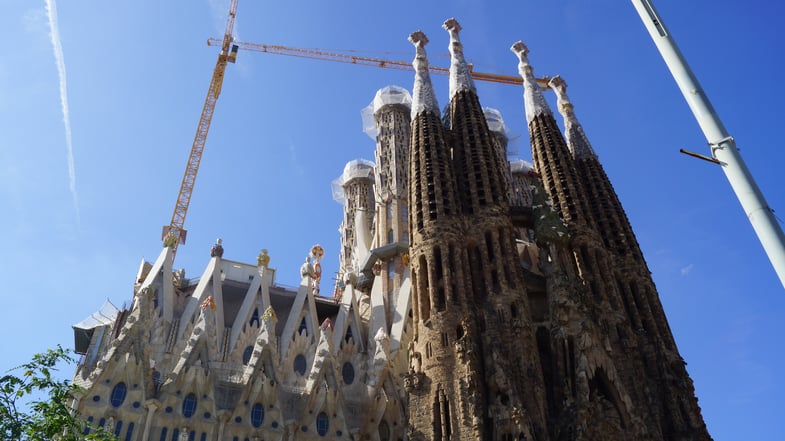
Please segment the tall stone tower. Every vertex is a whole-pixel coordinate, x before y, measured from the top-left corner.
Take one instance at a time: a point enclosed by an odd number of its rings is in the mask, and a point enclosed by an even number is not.
[[[401,287],[408,274],[405,256],[409,241],[408,210],[408,168],[410,133],[411,94],[405,89],[398,86],[390,85],[379,90],[370,104],[363,112],[365,131],[376,143],[375,156],[375,171],[374,194],[376,205],[373,248],[377,250],[375,258],[382,262],[380,270],[381,287],[386,305],[387,322],[392,324],[392,317]]]
[[[462,53],[458,22],[452,19],[443,24],[450,34],[451,69],[450,80],[449,128],[443,126],[428,75],[424,46],[428,41],[420,31],[410,37],[417,50],[412,122],[410,193],[412,236],[411,250],[415,336],[413,357],[415,368],[407,382],[409,386],[410,432],[412,439],[539,439],[547,437],[543,391],[535,340],[530,327],[524,326],[529,310],[515,248],[506,183],[502,172],[506,168],[499,153],[499,144],[489,129]]]
[[[333,198],[344,205],[344,217],[339,230],[341,234],[341,245],[339,269],[339,274],[343,277],[352,274],[356,274],[371,246],[371,228],[373,224],[375,211],[374,182],[374,164],[370,161],[358,159],[347,162],[341,175],[332,182]]]
[[[558,439],[710,439],[703,422],[691,382],[676,348],[652,280],[624,210],[576,117],[566,93],[566,84],[559,76],[550,81],[565,123],[566,141],[535,81],[524,44],[519,42],[512,47],[519,59],[519,69],[524,81],[524,99],[535,167],[541,175],[545,191],[567,226],[568,240],[554,248],[560,268],[552,267],[556,272],[548,275],[552,280],[548,295],[551,308],[550,341],[538,340],[541,356],[548,359],[543,365],[548,385],[550,419],[560,422],[551,428],[551,436]],[[560,274],[575,274],[570,283],[553,283]],[[558,362],[559,358],[570,361],[566,364]]]

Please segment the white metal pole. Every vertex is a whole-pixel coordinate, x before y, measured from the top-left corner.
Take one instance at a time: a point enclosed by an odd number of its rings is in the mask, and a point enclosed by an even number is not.
[[[785,236],[772,211],[736,148],[735,140],[729,135],[684,57],[656,11],[651,0],[631,0],[681,91],[712,149],[712,156],[718,160],[751,223],[781,282],[785,288]]]

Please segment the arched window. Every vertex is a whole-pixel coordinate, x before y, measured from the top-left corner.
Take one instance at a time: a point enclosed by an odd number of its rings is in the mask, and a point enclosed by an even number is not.
[[[347,329],[345,336],[345,342],[347,342],[347,343],[353,338],[351,326],[348,326]]]
[[[305,332],[305,336],[308,336],[308,330],[307,326],[306,319],[307,318],[303,317],[299,327],[298,330],[298,334],[302,334],[304,330]]]
[[[122,421],[118,421],[115,425],[114,435],[117,437],[120,435],[122,429],[123,423]]]
[[[94,419],[93,416],[89,416],[87,419],[87,423],[85,425],[84,432],[83,430],[83,435],[87,435],[90,434],[91,428],[92,423]]]
[[[193,393],[189,393],[186,397],[183,402],[182,409],[182,413],[184,417],[189,418],[195,413],[197,406],[197,401],[196,397]]]
[[[179,441],[179,429],[177,428],[176,427],[173,431],[171,439],[171,441]]]
[[[126,386],[124,382],[119,382],[113,387],[111,394],[110,403],[111,401],[112,406],[117,407],[121,406],[124,401],[126,396],[127,390]]]
[[[299,354],[295,357],[293,366],[296,373],[297,372],[301,376],[305,374],[306,370],[306,359],[304,355],[300,354]]]
[[[391,228],[388,232],[387,239],[387,243],[390,244],[394,242],[394,230],[392,229]]]
[[[167,441],[166,438],[168,430],[165,426],[161,430],[161,432],[159,441]]]
[[[161,375],[160,371],[155,370],[152,374],[152,379],[155,390],[157,392],[162,384]]]
[[[251,318],[249,322],[249,325],[253,326],[254,322],[256,323],[256,326],[260,326],[260,318],[258,308],[255,308]]]
[[[204,432],[201,434],[200,441],[207,441],[207,436],[206,432]]]
[[[191,441],[195,441],[195,437],[196,433],[195,431],[191,431],[189,434],[188,440]]]
[[[248,365],[249,362],[253,353],[253,346],[249,346],[247,347],[246,347],[243,353],[243,359],[242,357],[243,363],[244,365]]]
[[[317,415],[316,423],[317,433],[321,436],[325,436],[329,429],[329,419],[326,413],[322,412]]]
[[[342,374],[343,380],[346,385],[350,385],[353,383],[355,376],[355,372],[353,366],[350,362],[345,362],[342,367]]]
[[[258,428],[262,425],[264,418],[264,409],[262,403],[257,403],[252,407],[251,414],[251,422],[254,427]]]
[[[98,427],[104,427],[104,426],[106,422],[105,418],[101,418],[99,421]]]
[[[125,441],[132,441],[132,437],[134,428],[134,423],[132,422],[130,423],[129,423],[127,431]]]
[[[389,424],[385,421],[387,420],[381,420],[378,427],[379,437],[380,441],[389,441],[390,439],[390,429]]]

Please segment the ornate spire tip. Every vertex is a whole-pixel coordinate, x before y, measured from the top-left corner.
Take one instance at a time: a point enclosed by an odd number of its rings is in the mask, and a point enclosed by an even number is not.
[[[567,87],[567,84],[565,80],[558,75],[556,75],[548,81],[548,84],[551,88],[556,89],[560,89],[563,91],[565,91]]]
[[[528,55],[529,51],[528,47],[521,41],[517,41],[511,48],[511,51],[516,54],[520,57],[525,57]]]
[[[442,27],[446,30],[450,31],[459,32],[463,29],[462,28],[461,26],[455,18],[449,18],[443,23]]]
[[[429,41],[426,35],[420,30],[418,30],[409,35],[408,40],[416,47],[423,47],[427,45]]]

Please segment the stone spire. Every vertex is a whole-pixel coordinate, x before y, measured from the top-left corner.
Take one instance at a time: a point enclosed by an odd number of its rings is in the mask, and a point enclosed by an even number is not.
[[[551,114],[551,111],[541,92],[534,76],[532,68],[527,57],[530,49],[521,41],[519,41],[510,48],[519,58],[519,66],[518,64],[519,73],[523,79],[524,87],[524,99],[527,118],[527,123],[531,123],[534,118],[538,115]]]
[[[574,158],[597,157],[591,145],[575,115],[573,105],[570,101],[566,92],[567,84],[560,76],[556,76],[549,81],[549,85],[554,91],[557,97],[557,107],[564,120],[565,136],[567,144]]]
[[[449,50],[451,55],[449,94],[451,99],[459,92],[463,90],[470,90],[476,93],[476,89],[469,69],[464,57],[462,43],[460,42],[459,33],[462,29],[456,18],[450,18],[443,23],[443,28],[449,32],[450,38]]]
[[[430,78],[428,67],[428,62],[425,47],[429,41],[423,32],[418,30],[411,34],[408,39],[416,47],[416,56],[413,62],[413,66],[415,71],[415,80],[413,88],[413,97],[411,109],[411,118],[414,119],[416,115],[422,112],[432,112],[439,116],[439,107]]]

